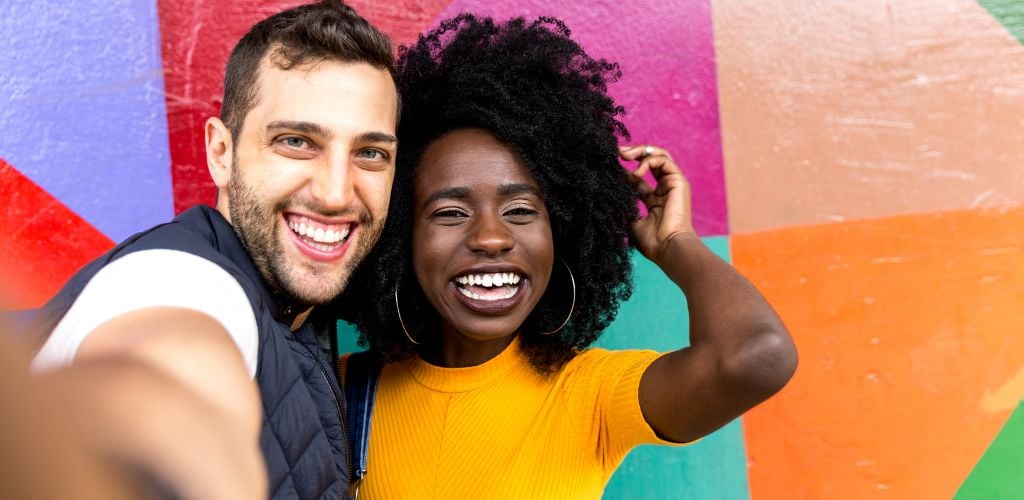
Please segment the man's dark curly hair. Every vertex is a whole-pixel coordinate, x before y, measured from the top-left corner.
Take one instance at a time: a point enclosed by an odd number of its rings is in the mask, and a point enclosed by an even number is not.
[[[464,13],[445,22],[399,53],[398,84],[403,102],[403,117],[398,130],[400,141],[397,172],[387,222],[379,244],[356,273],[341,304],[342,315],[360,329],[360,342],[389,361],[408,358],[416,348],[406,337],[395,311],[394,288],[400,289],[402,319],[410,335],[423,345],[439,342],[439,318],[419,288],[413,269],[411,243],[413,183],[421,155],[432,142],[455,129],[472,128],[484,129],[515,151],[537,180],[551,220],[555,255],[567,264],[575,278],[575,307],[568,325],[551,336],[537,333],[557,329],[569,314],[572,293],[566,267],[556,260],[547,292],[521,328],[521,345],[532,366],[543,375],[557,370],[581,350],[593,343],[616,315],[619,303],[631,295],[630,227],[637,216],[636,197],[617,158],[618,136],[628,141],[628,131],[618,118],[625,113],[607,94],[607,83],[620,77],[617,65],[590,57],[570,36],[570,31],[559,19],[543,18],[530,22],[520,18],[501,23]]]

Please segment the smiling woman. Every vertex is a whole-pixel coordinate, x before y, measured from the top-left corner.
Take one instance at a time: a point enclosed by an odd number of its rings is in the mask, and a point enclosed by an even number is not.
[[[629,134],[617,118],[624,112],[606,93],[606,83],[617,76],[616,65],[587,56],[558,20],[514,20],[502,24],[465,14],[445,22],[404,53],[398,66],[403,103],[398,170],[384,236],[356,277],[340,309],[357,327],[381,369],[369,442],[368,469],[360,493],[370,498],[597,498],[628,451],[640,443],[675,444],[693,441],[725,424],[782,388],[795,369],[796,355],[785,327],[753,286],[710,251],[692,231],[689,185],[667,151],[652,145],[618,148],[616,140]],[[690,347],[665,354],[649,351],[612,351],[588,348],[615,316],[619,302],[630,295],[630,243],[658,265],[687,295],[691,320]],[[636,201],[644,202],[650,215],[638,219]],[[620,159],[638,165],[631,173],[621,167]],[[657,186],[642,180],[651,173]]]
[[[444,135],[431,143],[421,158],[414,184],[413,207],[413,266],[417,280],[429,303],[440,316],[442,342],[431,344],[444,350],[433,354],[446,358],[445,366],[476,366],[492,358],[504,350],[516,337],[508,333],[517,331],[539,302],[550,278],[554,252],[550,220],[537,183],[530,171],[510,149],[487,132],[479,129],[460,129]]]

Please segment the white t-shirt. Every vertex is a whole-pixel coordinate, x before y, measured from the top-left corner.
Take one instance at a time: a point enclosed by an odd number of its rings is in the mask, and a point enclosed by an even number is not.
[[[258,354],[258,334],[255,316],[249,300],[237,280],[222,268],[210,261],[190,253],[166,249],[156,249],[135,252],[120,258],[101,269],[87,284],[45,343],[33,362],[33,369],[39,371],[67,365],[71,363],[83,341],[100,325],[123,314],[151,307],[178,307],[196,310],[212,317],[224,327],[238,346],[250,375],[255,376]]]

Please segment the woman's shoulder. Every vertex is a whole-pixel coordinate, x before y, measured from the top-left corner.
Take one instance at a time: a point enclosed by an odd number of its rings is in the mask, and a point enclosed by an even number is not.
[[[645,367],[662,354],[656,351],[644,349],[633,349],[621,350],[592,347],[582,351],[570,360],[560,371],[560,377],[573,378],[591,376],[612,375],[635,369],[639,366]]]

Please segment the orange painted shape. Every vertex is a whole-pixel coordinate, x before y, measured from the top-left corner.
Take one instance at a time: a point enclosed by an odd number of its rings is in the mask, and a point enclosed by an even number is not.
[[[112,247],[113,242],[76,214],[24,176],[13,167],[0,159],[0,199],[5,202],[0,209],[0,258],[0,284],[4,289],[0,298],[0,307],[14,309],[38,307],[51,297],[80,267]]]
[[[945,210],[987,208],[1024,202],[1024,148],[1020,139],[1024,121],[1024,47],[975,0],[863,0],[843,2],[795,2],[791,0],[760,0],[756,2],[713,1],[714,26],[721,122],[730,229],[736,233],[807,224]]]
[[[1024,206],[996,211],[968,211],[899,217],[803,227],[732,236],[732,263],[761,289],[789,326],[800,350],[800,366],[794,379],[780,394],[748,414],[744,419],[752,496],[755,500],[805,498],[951,498],[1012,412],[1024,366]]]

